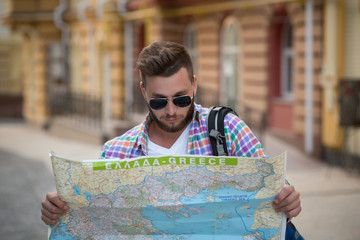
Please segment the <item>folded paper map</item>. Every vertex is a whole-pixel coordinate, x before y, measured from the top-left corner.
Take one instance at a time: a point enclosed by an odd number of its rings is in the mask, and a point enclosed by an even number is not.
[[[75,161],[62,157],[52,152],[51,157],[57,192],[60,198],[67,203],[70,208],[67,214],[63,215],[57,224],[51,227],[50,239],[207,239],[284,239],[285,227],[285,218],[282,213],[275,212],[272,206],[272,202],[284,185],[284,177],[286,157],[286,152],[277,157],[267,159],[253,158],[199,156],[195,155],[150,157],[144,157],[124,160],[116,159],[106,159]]]

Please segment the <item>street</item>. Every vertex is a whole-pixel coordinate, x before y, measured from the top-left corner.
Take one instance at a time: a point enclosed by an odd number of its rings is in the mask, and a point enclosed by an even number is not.
[[[45,195],[47,190],[51,190],[54,184],[52,180],[51,172],[47,169],[43,163],[26,158],[1,150],[0,151],[0,179],[1,183],[0,190],[0,203],[2,207],[2,213],[0,216],[0,231],[1,239],[11,239],[15,240],[30,239],[45,239],[47,235],[47,227],[41,222],[39,208],[41,200],[41,196]]]
[[[89,159],[97,158],[101,147],[100,145],[84,143],[49,135],[47,132],[21,122],[16,123],[2,122],[0,126],[0,203],[3,209],[0,218],[0,235],[2,240],[31,239],[46,239],[47,233],[47,227],[41,222],[40,215],[41,201],[47,192],[55,190],[51,166],[48,153],[52,150],[61,155],[76,159]],[[266,150],[269,156],[277,155],[286,150],[288,155],[287,172],[287,179],[301,193],[302,213],[292,221],[306,239],[326,240],[335,239],[349,240],[360,239],[360,177],[338,168],[329,166],[316,159],[308,156],[294,147],[266,133],[264,140]]]

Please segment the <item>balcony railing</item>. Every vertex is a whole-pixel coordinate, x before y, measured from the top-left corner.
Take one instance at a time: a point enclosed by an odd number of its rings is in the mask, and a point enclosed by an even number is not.
[[[52,93],[50,99],[50,110],[52,116],[62,116],[74,119],[86,126],[96,128],[101,128],[102,118],[102,102],[100,98],[93,96],[89,94],[69,92],[70,91],[57,91]]]

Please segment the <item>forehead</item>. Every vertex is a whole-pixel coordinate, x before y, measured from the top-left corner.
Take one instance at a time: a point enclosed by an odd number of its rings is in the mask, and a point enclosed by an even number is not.
[[[168,77],[156,76],[151,77],[147,77],[146,86],[146,90],[145,88],[146,93],[152,97],[157,96],[164,96],[169,97],[180,94],[187,94],[192,91],[192,83],[185,68],[181,68],[178,72]]]

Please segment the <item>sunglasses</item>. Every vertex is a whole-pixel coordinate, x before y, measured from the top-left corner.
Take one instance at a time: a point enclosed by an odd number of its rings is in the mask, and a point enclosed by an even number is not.
[[[150,107],[155,110],[160,110],[166,107],[166,106],[168,102],[171,98],[152,98],[149,102]],[[193,97],[189,97],[191,96],[183,95],[185,96],[181,96],[173,98],[172,99],[173,104],[178,107],[186,107],[190,105],[192,101]]]

